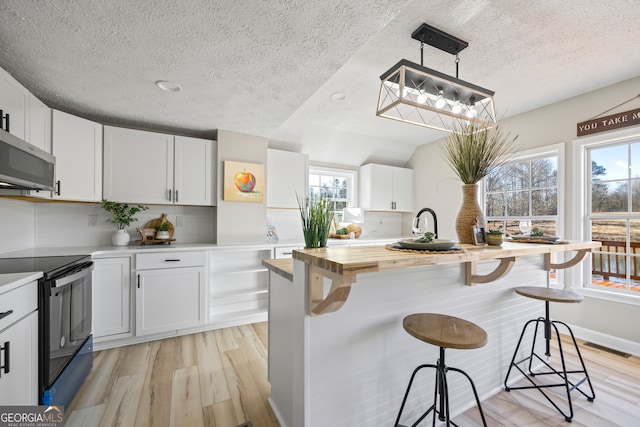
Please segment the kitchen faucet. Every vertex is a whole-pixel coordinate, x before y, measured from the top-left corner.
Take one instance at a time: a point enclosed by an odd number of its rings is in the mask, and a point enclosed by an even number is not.
[[[433,217],[434,231],[434,238],[438,238],[438,234],[437,217],[435,211],[430,208],[422,208],[417,214],[414,220],[413,225],[412,232],[415,234],[423,234],[423,229],[421,228],[419,223],[421,214],[425,212],[429,212]]]

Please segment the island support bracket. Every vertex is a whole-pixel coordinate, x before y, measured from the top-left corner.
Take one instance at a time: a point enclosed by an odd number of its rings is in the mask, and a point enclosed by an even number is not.
[[[310,316],[314,316],[337,311],[343,306],[347,299],[351,289],[351,285],[356,279],[355,275],[342,275],[310,265],[308,269],[308,282],[309,286],[308,293],[308,312]],[[323,286],[324,277],[329,278],[332,282],[329,292],[324,297]]]
[[[577,251],[577,254],[570,260],[563,263],[553,263],[551,260],[551,253],[545,253],[544,256],[545,270],[549,271],[552,269],[563,269],[575,266],[583,260],[591,251],[591,249],[582,249]]]
[[[475,284],[488,283],[499,279],[505,276],[513,267],[517,257],[508,257],[506,258],[501,258],[500,263],[493,272],[485,275],[478,275],[476,272],[476,261],[465,262],[465,283],[467,286],[471,286]]]

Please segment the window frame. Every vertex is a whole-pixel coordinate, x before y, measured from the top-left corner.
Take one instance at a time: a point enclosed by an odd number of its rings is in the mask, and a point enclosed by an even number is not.
[[[565,176],[564,167],[565,149],[564,144],[560,143],[541,147],[520,151],[509,160],[508,164],[545,158],[546,157],[557,157],[557,202],[556,227],[556,234],[561,236],[565,233],[564,224],[564,186]],[[481,183],[482,193],[481,203],[486,213],[487,195],[484,178]],[[518,218],[534,220],[536,217],[527,215],[528,216],[518,216]],[[551,216],[547,215],[536,218],[545,218]],[[531,191],[531,184],[527,190]],[[504,220],[508,219],[505,215]]]
[[[553,156],[557,157],[557,202],[556,227],[556,234],[563,237],[565,233],[565,202],[566,198],[565,193],[565,143],[556,143],[530,149],[518,151],[513,157],[508,160],[507,164],[544,158]],[[565,277],[565,270],[554,270],[555,274],[550,275],[550,282],[562,286],[568,281]],[[481,202],[485,213],[486,209],[487,196],[485,186],[485,179],[480,182],[481,188]],[[519,218],[532,220],[537,217],[529,216]],[[528,190],[531,191],[531,185]],[[541,216],[543,218],[550,216]]]
[[[574,198],[575,216],[579,216],[580,220],[574,222],[573,235],[582,240],[590,239],[590,231],[589,222],[591,218],[591,198],[589,193],[590,187],[591,164],[588,149],[611,145],[627,144],[640,142],[640,127],[633,127],[624,129],[592,135],[573,140],[574,157],[573,161],[575,184]],[[591,287],[587,280],[591,278],[591,259],[589,255],[582,264],[581,268],[577,269],[575,282],[584,295],[596,298],[640,306],[640,295],[636,295]],[[624,219],[629,219],[630,214],[626,214]],[[590,161],[587,169],[586,161]]]
[[[347,207],[356,207],[358,198],[358,171],[356,170],[343,168],[322,166],[310,165],[308,171],[308,179],[309,183],[307,187],[311,187],[310,178],[312,174],[317,175],[330,175],[344,177],[347,179]],[[341,219],[341,212],[335,211]],[[351,183],[351,188],[350,185],[349,180]],[[310,196],[309,188],[308,191]]]

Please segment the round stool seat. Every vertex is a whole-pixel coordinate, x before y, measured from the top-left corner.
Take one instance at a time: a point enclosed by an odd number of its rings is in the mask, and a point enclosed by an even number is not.
[[[583,301],[583,296],[571,291],[544,287],[528,286],[520,287],[515,288],[515,292],[523,296],[544,301],[566,303],[579,303]]]
[[[444,348],[467,349],[471,349],[483,347],[487,342],[487,335],[486,331],[474,323],[455,317],[446,315],[430,313],[417,313],[405,317],[403,321],[403,327],[412,336],[422,341]]]

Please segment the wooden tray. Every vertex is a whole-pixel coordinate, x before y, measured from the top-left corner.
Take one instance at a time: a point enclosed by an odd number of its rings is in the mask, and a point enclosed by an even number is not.
[[[167,219],[167,214],[163,213],[161,217],[152,220],[147,223],[144,228],[151,228],[155,229],[155,228],[160,226],[163,223],[168,223],[169,239],[172,239],[174,234],[174,228],[173,224],[169,221]]]
[[[137,243],[141,243],[143,245],[147,243],[155,244],[170,243],[175,240],[173,237],[174,231],[174,227],[172,223],[167,220],[167,215],[163,213],[161,217],[152,220],[147,223],[144,228],[141,227],[137,229],[142,239],[136,241]],[[163,223],[167,223],[168,227],[169,239],[156,239],[155,236],[156,227],[158,227]]]

